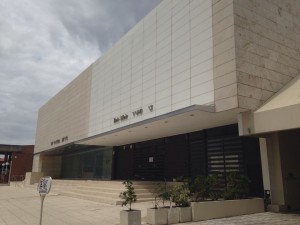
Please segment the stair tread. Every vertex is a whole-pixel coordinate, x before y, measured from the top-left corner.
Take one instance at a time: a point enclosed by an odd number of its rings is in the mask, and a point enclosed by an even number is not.
[[[124,186],[122,181],[96,181],[84,180],[80,181],[68,180],[54,180],[53,187],[52,185],[52,190],[59,194],[76,198],[86,199],[87,200],[105,203],[112,204],[121,204],[122,200],[118,197],[120,193],[125,190]],[[137,202],[153,201],[153,190],[156,186],[158,182],[137,181],[132,183],[134,187],[138,198]]]
[[[83,194],[71,192],[63,192],[62,195],[66,195],[66,196],[82,198],[88,200],[99,202],[108,203],[121,204],[122,200],[118,198],[114,198],[102,196],[94,196]],[[154,199],[152,198],[147,198],[141,198],[136,201],[138,202],[152,201]]]

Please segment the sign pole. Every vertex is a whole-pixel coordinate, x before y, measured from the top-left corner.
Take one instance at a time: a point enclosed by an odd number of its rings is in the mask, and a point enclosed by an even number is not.
[[[44,200],[46,196],[50,191],[52,182],[52,178],[50,177],[42,177],[40,180],[37,188],[41,198],[41,202],[40,217],[40,225],[42,225],[42,221],[43,209]]]
[[[44,200],[46,195],[40,195],[41,199],[41,203],[40,216],[40,223],[38,224],[42,225],[42,220],[43,210],[43,206]]]

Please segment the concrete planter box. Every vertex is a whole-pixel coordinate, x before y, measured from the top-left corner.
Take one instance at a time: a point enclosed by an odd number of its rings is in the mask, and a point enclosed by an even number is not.
[[[259,198],[255,198],[251,199],[229,200],[214,201],[198,202],[191,202],[192,210],[192,220],[195,221],[207,220],[217,218],[221,218],[249,214],[264,212],[264,203],[263,199]]]
[[[179,212],[179,222],[187,222],[192,221],[192,208],[190,207],[179,207],[177,208]]]
[[[139,210],[133,210],[131,211],[121,211],[120,214],[120,225],[141,225],[141,211]]]
[[[179,223],[179,210],[176,208],[168,208],[168,224],[172,224]]]
[[[168,208],[157,208],[159,209],[148,208],[147,211],[147,215],[146,220],[147,218],[147,223],[154,225],[163,225],[168,223]]]
[[[192,208],[190,207],[176,207],[174,208],[169,208],[168,211],[168,219],[167,224],[172,224],[182,222],[187,222],[192,221]]]

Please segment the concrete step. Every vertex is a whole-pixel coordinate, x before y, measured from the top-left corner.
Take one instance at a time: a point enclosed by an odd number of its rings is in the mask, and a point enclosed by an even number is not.
[[[121,204],[122,200],[118,197],[120,193],[125,190],[123,183],[123,181],[105,181],[83,180],[54,180],[52,186],[52,192],[67,196],[89,200],[99,202],[110,204]],[[153,189],[157,186],[157,182],[141,181],[134,181],[133,186],[137,195],[138,202],[151,201],[153,200]]]
[[[86,194],[82,194],[74,192],[68,191],[69,192],[65,192],[59,193],[62,195],[77,198],[88,200],[96,202],[104,203],[108,204],[117,205],[121,205],[121,200],[116,198],[117,197],[113,198],[100,196],[95,196]]]
[[[111,187],[120,188],[124,187],[123,182],[119,181],[93,181],[89,180],[85,181],[86,180],[80,181],[62,180],[53,180],[53,185],[68,186],[86,186],[105,187]],[[143,182],[137,181],[139,182],[134,181],[133,184],[134,187],[138,189],[141,188],[155,187],[156,186],[158,182]]]
[[[76,193],[89,195],[96,196],[110,197],[114,198],[114,197],[118,198],[120,193],[121,193],[121,189],[120,191],[113,192],[97,191],[96,191],[80,189],[75,188],[71,190],[73,191],[72,192]],[[141,193],[136,193],[138,198],[150,198],[154,195],[152,193],[148,192],[143,192]]]
[[[83,186],[79,185],[81,186],[76,186],[76,189],[82,189],[92,191],[109,192],[113,193],[118,192],[120,192],[124,190],[124,187],[114,188],[116,187],[111,188],[113,187],[106,187],[90,186]],[[136,189],[134,189],[136,193],[139,193],[150,192],[154,190],[151,188],[137,188],[133,187]]]
[[[91,201],[103,203],[115,205],[120,205],[122,204],[122,200],[120,198],[114,197],[116,198],[100,196],[95,196],[87,194],[82,194],[75,192],[71,192],[71,191],[69,192],[62,192],[61,195],[77,198],[83,199]],[[144,202],[153,201],[153,198],[149,197],[147,198],[143,198],[137,199],[137,202]]]

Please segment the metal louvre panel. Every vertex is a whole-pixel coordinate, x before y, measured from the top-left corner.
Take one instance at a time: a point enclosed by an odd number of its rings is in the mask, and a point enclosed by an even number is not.
[[[242,138],[239,137],[235,126],[228,126],[226,127],[211,129],[207,131],[207,171],[208,175],[217,174],[224,186],[226,183],[226,174],[234,172],[245,173],[244,159],[243,146]]]
[[[190,144],[190,168],[191,176],[193,177],[201,175],[206,175],[206,157],[205,140],[200,140],[196,141],[192,141]]]

